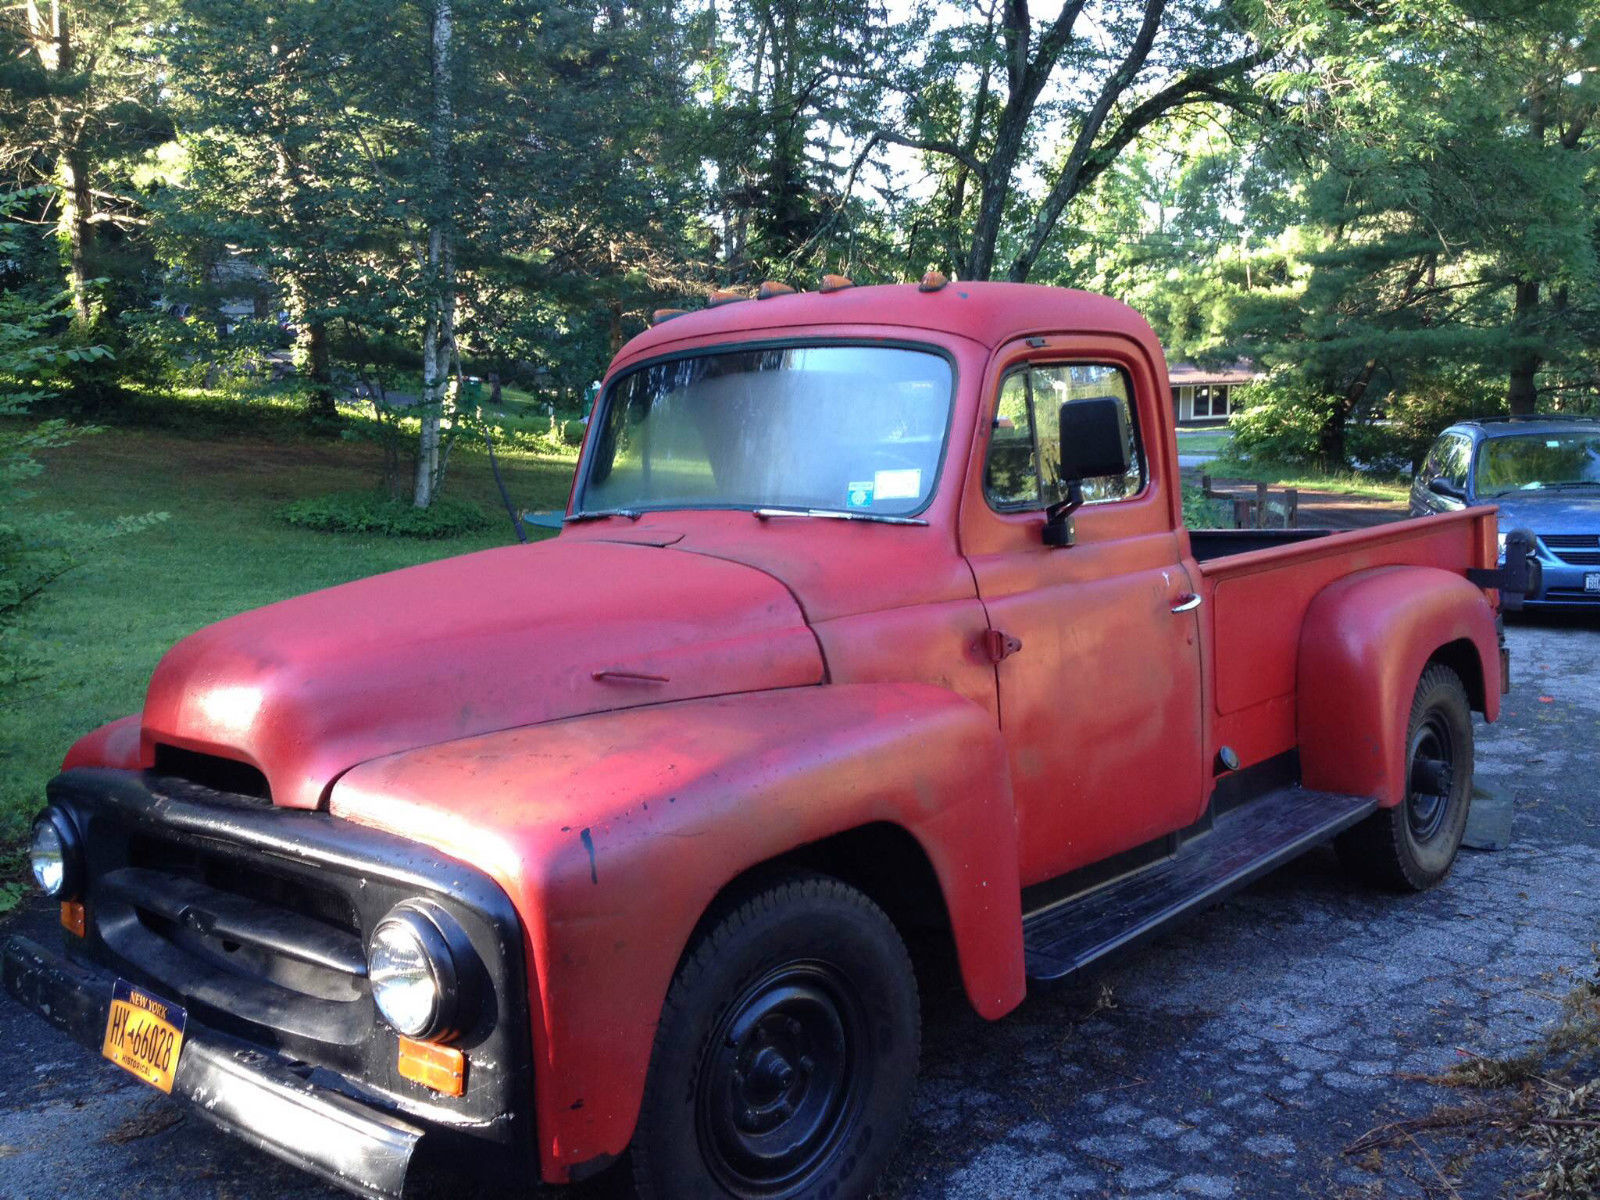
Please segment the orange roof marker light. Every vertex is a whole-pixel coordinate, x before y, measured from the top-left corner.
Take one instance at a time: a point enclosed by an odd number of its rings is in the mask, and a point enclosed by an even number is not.
[[[846,276],[834,274],[824,274],[820,289],[821,294],[828,294],[850,288],[854,286],[853,280]]]
[[[759,301],[782,295],[795,294],[795,289],[780,282],[769,280],[761,284],[756,297]]]
[[[649,323],[654,326],[674,318],[685,314],[688,310],[676,308],[665,308],[654,310]]]
[[[747,295],[743,293],[729,290],[714,289],[709,293],[708,302],[709,307],[716,307],[721,305],[749,299]]]
[[[949,281],[945,275],[939,271],[929,270],[922,278],[917,289],[922,292],[936,292],[946,287]]]

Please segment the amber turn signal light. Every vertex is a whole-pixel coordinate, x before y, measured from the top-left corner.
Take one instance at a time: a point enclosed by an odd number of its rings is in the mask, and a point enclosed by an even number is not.
[[[447,1096],[458,1097],[464,1094],[465,1061],[463,1052],[458,1049],[401,1037],[399,1041],[398,1071],[401,1076]]]
[[[662,308],[654,311],[650,322],[652,326],[661,324],[666,321],[685,314],[686,310],[675,308]]]
[[[794,294],[795,289],[780,282],[769,280],[760,285],[757,295],[757,300],[763,300],[782,295]]]
[[[60,905],[60,921],[63,928],[74,935],[81,938],[86,936],[86,910],[84,904],[78,901],[66,901]]]
[[[854,286],[853,282],[849,277],[835,274],[825,274],[822,278],[820,291],[824,294],[828,294],[849,288]]]
[[[945,287],[949,281],[943,273],[936,271],[927,271],[918,285],[920,292],[935,292]]]
[[[708,299],[708,307],[715,307],[725,304],[749,299],[745,294],[735,291],[718,289],[710,291]]]

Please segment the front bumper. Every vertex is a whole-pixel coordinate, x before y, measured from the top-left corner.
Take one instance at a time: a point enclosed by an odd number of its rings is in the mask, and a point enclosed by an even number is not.
[[[191,1102],[203,1117],[253,1145],[352,1192],[373,1199],[399,1197],[424,1129],[311,1081],[312,1070],[189,1021],[177,1069],[172,1095]],[[13,936],[0,943],[0,977],[11,996],[92,1050],[99,1051],[105,1032],[115,974],[65,960],[25,938]]]
[[[1600,572],[1600,566],[1571,564],[1547,558],[1542,564],[1542,585],[1539,593],[1526,597],[1525,604],[1531,607],[1546,608],[1566,608],[1600,610],[1600,593],[1586,590],[1586,581],[1588,577]]]

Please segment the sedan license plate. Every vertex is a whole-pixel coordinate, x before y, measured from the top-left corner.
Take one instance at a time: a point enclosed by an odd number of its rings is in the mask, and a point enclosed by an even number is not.
[[[1584,581],[1584,589],[1586,593],[1600,593],[1600,572],[1590,572],[1585,574]]]
[[[115,984],[102,1052],[104,1056],[146,1082],[167,1093],[171,1092],[186,1025],[186,1013],[183,1008],[159,998],[119,978]]]

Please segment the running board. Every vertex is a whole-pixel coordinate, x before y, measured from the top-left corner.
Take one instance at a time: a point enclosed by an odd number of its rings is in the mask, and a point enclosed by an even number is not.
[[[1173,923],[1208,906],[1352,826],[1377,808],[1372,799],[1309,791],[1296,786],[1273,791],[1217,817],[1212,829],[1183,843],[1175,854],[1092,889],[1023,916],[1027,976],[1043,980],[1059,979],[1161,931]]]

